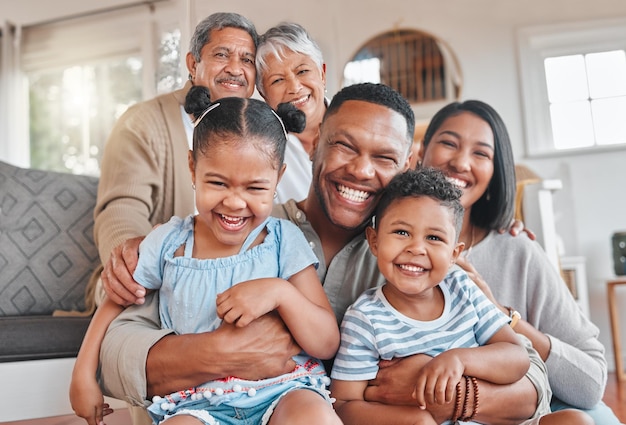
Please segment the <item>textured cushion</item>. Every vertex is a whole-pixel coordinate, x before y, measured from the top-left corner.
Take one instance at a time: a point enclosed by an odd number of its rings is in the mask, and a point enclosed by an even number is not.
[[[93,212],[97,190],[98,179],[93,177],[19,168],[0,161],[0,316],[47,315],[57,309],[66,310],[83,310],[85,306],[85,289],[90,276],[99,263],[99,256],[93,240]]]

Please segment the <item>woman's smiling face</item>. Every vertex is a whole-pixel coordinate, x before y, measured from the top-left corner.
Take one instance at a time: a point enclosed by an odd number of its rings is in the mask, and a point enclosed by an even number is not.
[[[280,103],[290,102],[305,113],[307,120],[307,126],[319,127],[326,109],[324,96],[326,80],[324,65],[321,70],[317,63],[309,56],[286,49],[280,59],[273,54],[266,54],[265,59],[267,67],[261,78],[263,89],[262,96],[275,111]]]
[[[468,209],[484,195],[494,174],[494,162],[495,144],[493,132],[489,124],[478,116],[470,112],[462,112],[458,114],[448,117],[434,133],[428,145],[421,148],[421,154],[423,165],[441,169],[463,192],[461,202],[464,208]]]

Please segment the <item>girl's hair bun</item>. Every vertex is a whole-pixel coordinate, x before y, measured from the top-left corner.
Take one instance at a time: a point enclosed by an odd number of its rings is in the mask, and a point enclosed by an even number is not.
[[[193,85],[189,91],[186,96],[184,108],[187,113],[193,115],[196,119],[212,104],[210,97],[209,89],[206,87]]]
[[[300,110],[290,103],[286,102],[284,103],[280,103],[277,108],[277,113],[282,120],[284,124],[285,128],[288,132],[301,133],[305,129],[306,125],[306,117],[305,113]]]

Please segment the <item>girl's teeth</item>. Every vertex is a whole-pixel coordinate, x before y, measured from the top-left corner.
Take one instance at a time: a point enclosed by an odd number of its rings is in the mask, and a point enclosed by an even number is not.
[[[233,217],[222,215],[221,216],[222,220],[228,224],[234,226],[238,225],[242,223],[244,219],[243,217]]]

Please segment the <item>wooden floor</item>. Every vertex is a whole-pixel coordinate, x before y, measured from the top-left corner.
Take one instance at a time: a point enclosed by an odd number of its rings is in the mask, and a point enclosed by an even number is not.
[[[614,373],[609,373],[608,381],[604,399],[605,403],[610,406],[623,424],[626,424],[626,381],[618,382]],[[11,422],[0,422],[4,425],[86,425],[83,420],[74,416],[61,416],[34,420]],[[121,409],[104,419],[107,425],[131,425],[130,417],[126,409]]]
[[[65,416],[57,416],[53,417],[22,421],[0,422],[3,425],[85,425],[88,423],[81,418],[73,415],[69,415]],[[119,409],[112,414],[105,417],[104,421],[106,425],[131,425],[132,422],[128,413],[127,409]]]
[[[609,373],[604,399],[605,403],[612,408],[616,415],[624,425],[626,423],[626,381],[618,382],[615,373]]]

